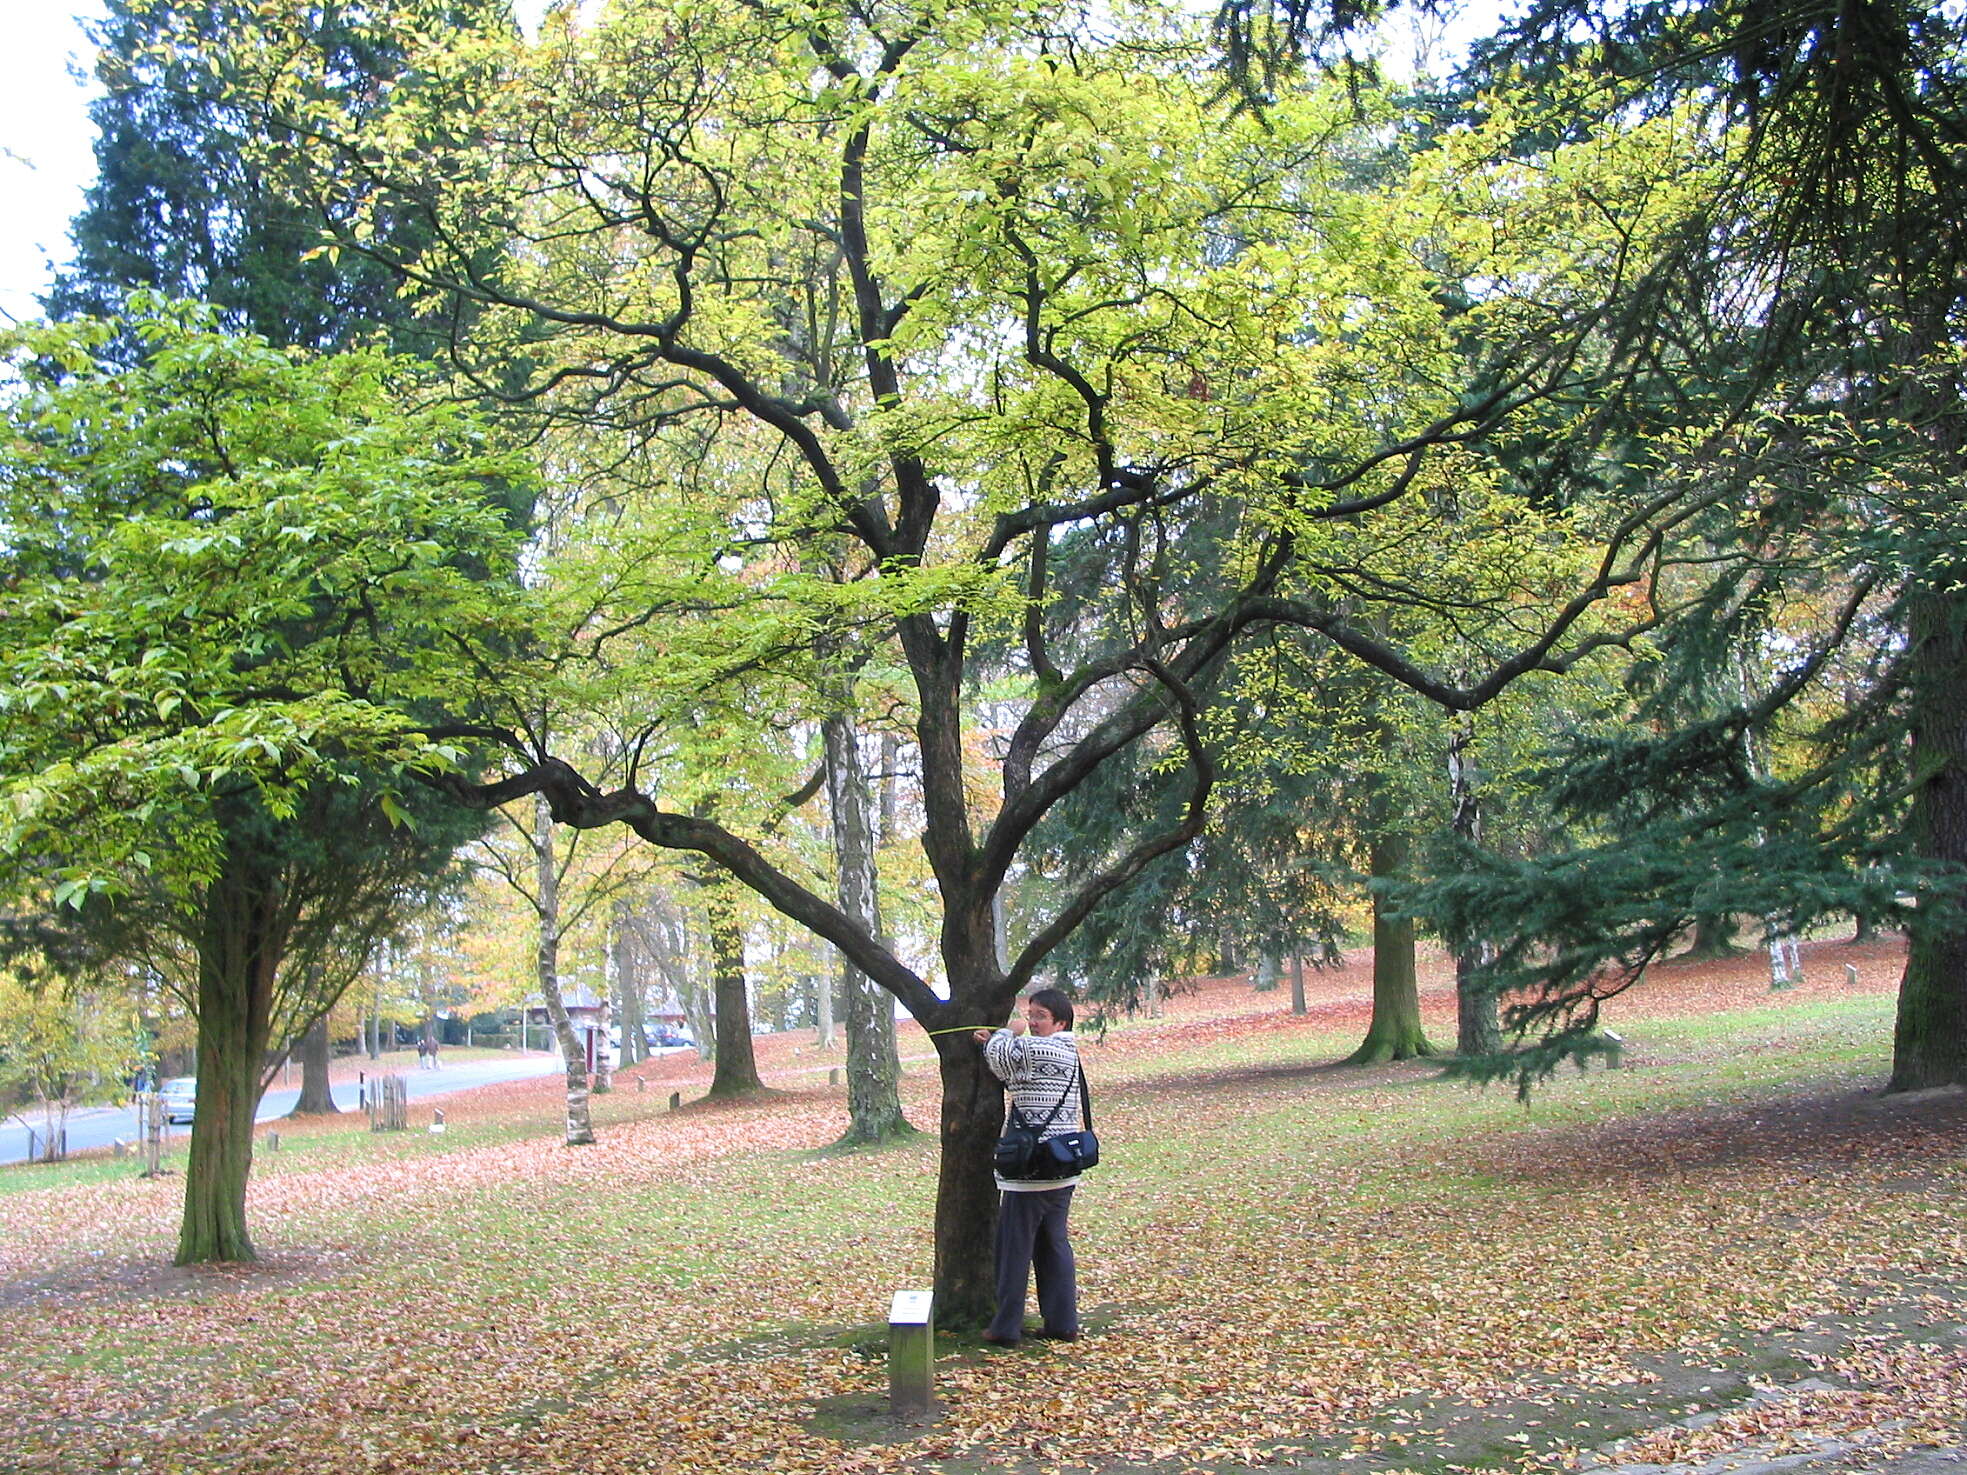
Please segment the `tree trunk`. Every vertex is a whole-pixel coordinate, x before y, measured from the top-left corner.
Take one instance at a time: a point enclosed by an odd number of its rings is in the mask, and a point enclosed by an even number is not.
[[[299,1047],[302,1070],[302,1082],[299,1097],[290,1115],[295,1116],[338,1114],[340,1110],[333,1100],[330,1079],[331,1047],[328,1018],[323,1014],[302,1037]]]
[[[834,1010],[835,991],[832,982],[822,975],[814,977],[811,981],[814,997],[816,1025],[816,1044],[819,1049],[831,1050],[837,1047],[838,1039]]]
[[[251,853],[251,841],[228,834],[220,871],[207,889],[198,943],[198,1090],[190,1148],[183,1219],[175,1263],[242,1262],[257,1258],[246,1227],[245,1198],[253,1151],[253,1125],[269,1041],[275,981],[286,939],[275,873]]]
[[[745,967],[744,938],[737,905],[720,886],[712,886],[706,894],[708,929],[712,957],[715,1004],[715,1044],[713,1078],[708,1094],[713,1097],[739,1096],[764,1089],[755,1062]]]
[[[1457,1005],[1457,1052],[1465,1058],[1495,1054],[1502,1047],[1496,997],[1482,985],[1482,969],[1492,960],[1488,945],[1471,939],[1460,939],[1454,949]],[[1483,839],[1483,810],[1471,753],[1474,743],[1473,718],[1464,713],[1451,724],[1447,755],[1452,832],[1471,846],[1481,846]]]
[[[595,1065],[592,1077],[592,1090],[594,1094],[609,1094],[612,1090],[612,1067],[610,1061],[611,1036],[614,1028],[611,1002],[604,993],[597,1012],[594,1052]]]
[[[1343,1063],[1366,1064],[1428,1056],[1437,1053],[1423,1033],[1418,997],[1414,924],[1410,917],[1392,915],[1378,886],[1373,897],[1374,959],[1373,1016],[1363,1044]],[[1370,867],[1374,881],[1393,879],[1405,872],[1411,841],[1403,832],[1378,834],[1371,844]]]
[[[1496,999],[1479,981],[1477,973],[1488,961],[1486,946],[1477,945],[1457,952],[1455,960],[1457,991],[1457,1052],[1466,1058],[1494,1054],[1503,1048]]]
[[[846,1012],[849,1123],[837,1146],[865,1145],[914,1134],[901,1109],[898,1092],[899,1065],[893,1031],[893,1004],[886,992],[871,985],[852,964],[843,963],[842,991]],[[843,705],[822,722],[824,765],[836,865],[838,901],[843,912],[863,924],[871,935],[881,936],[876,884],[873,818],[867,779],[860,757],[858,733],[846,712]]]
[[[1266,946],[1259,950],[1257,964],[1252,982],[1254,990],[1260,992],[1270,992],[1275,990],[1282,978],[1283,966],[1280,955],[1274,947]]]
[[[1701,917],[1696,919],[1694,939],[1681,957],[1691,960],[1709,960],[1735,957],[1746,951],[1737,940],[1737,923],[1731,915]]]
[[[625,1068],[644,1061],[649,1055],[646,1034],[646,1018],[642,981],[637,964],[636,945],[626,907],[618,905],[615,912],[611,949],[616,990],[619,995],[622,1042],[619,1063]]]
[[[937,1324],[950,1329],[977,1329],[987,1324],[995,1311],[994,1264],[998,1195],[992,1171],[992,1152],[1004,1119],[1004,1089],[984,1064],[982,1051],[967,1031],[935,1037],[942,1088],[939,1177],[934,1226],[935,1248],[934,1287]]]
[[[1302,955],[1294,949],[1291,959],[1291,1011],[1293,1015],[1304,1016],[1308,1012],[1304,978]]]
[[[537,866],[538,910],[537,979],[551,1026],[562,1054],[566,1076],[565,1145],[592,1145],[596,1141],[592,1128],[589,1085],[584,1047],[574,1031],[559,984],[557,969],[559,937],[558,874],[554,849],[553,819],[544,794],[537,797],[532,838]]]
[[[1909,600],[1908,626],[1912,727],[1911,772],[1922,777],[1914,794],[1909,830],[1912,852],[1921,859],[1950,867],[1956,887],[1967,877],[1967,597],[1929,587]],[[1967,930],[1945,904],[1949,899],[1928,894],[1922,895],[1909,930],[1907,961],[1899,993],[1890,1092],[1967,1083]]]

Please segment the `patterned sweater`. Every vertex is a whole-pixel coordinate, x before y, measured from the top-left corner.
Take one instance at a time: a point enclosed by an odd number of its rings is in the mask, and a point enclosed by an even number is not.
[[[1044,1037],[1014,1035],[1007,1029],[998,1029],[984,1046],[987,1067],[1006,1085],[1012,1105],[1034,1126],[1044,1122],[1057,1104],[1060,1109],[1042,1135],[1047,1139],[1077,1130],[1082,1126],[1080,1092],[1074,1076],[1078,1065],[1076,1042],[1070,1031],[1059,1031]],[[1076,1185],[1081,1176],[1039,1180],[1008,1180],[999,1175],[996,1184],[1003,1191],[1044,1191]]]

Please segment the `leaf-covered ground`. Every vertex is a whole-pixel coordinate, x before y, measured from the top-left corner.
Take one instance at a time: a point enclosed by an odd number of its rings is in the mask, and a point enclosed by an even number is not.
[[[601,1146],[563,1148],[551,1079],[449,1098],[447,1133],[370,1134],[353,1120],[294,1130],[257,1159],[250,1213],[263,1262],[241,1270],[170,1269],[180,1180],[140,1181],[123,1162],[0,1171],[0,1469],[179,1471],[697,1471],[1356,1469],[1561,1464],[1627,1435],[1634,1441],[1591,1460],[1668,1462],[1843,1433],[1872,1452],[1966,1443],[1967,1106],[1960,1094],[1884,1099],[1897,947],[1819,944],[1804,987],[1771,995],[1758,961],[1667,967],[1612,1017],[1630,1044],[1627,1069],[1556,1079],[1526,1111],[1505,1089],[1476,1094],[1419,1063],[1363,1071],[1330,1067],[1364,1029],[1369,959],[1311,977],[1312,1010],[1294,1019],[1287,997],[1222,980],[1087,1045],[1108,1161],[1079,1194],[1074,1216],[1089,1337],[1002,1353],[944,1338],[935,1420],[888,1423],[879,1320],[894,1289],[928,1284],[932,1145],[830,1156],[845,1106],[809,1033],[760,1040],[772,1098],[730,1107],[691,1104],[707,1076],[692,1058],[651,1061],[597,1101]],[[924,1059],[904,1077],[911,1118],[934,1122],[935,1074]],[[1452,998],[1438,973],[1426,999],[1437,1041],[1452,1039]]]

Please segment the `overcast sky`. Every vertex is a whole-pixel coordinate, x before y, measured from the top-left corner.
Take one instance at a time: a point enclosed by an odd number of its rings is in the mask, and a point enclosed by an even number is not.
[[[70,74],[92,54],[75,16],[100,14],[92,0],[66,4],[44,0],[10,0],[0,38],[0,311],[15,319],[39,314],[34,297],[47,286],[49,260],[64,261],[68,254],[67,223],[80,207],[82,191],[94,176],[91,131],[86,111],[90,90]]]

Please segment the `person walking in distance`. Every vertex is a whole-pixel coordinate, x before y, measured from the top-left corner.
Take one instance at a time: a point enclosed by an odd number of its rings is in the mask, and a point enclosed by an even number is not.
[[[1079,1336],[1074,1254],[1068,1236],[1069,1208],[1078,1176],[1032,1180],[1010,1179],[997,1175],[1000,1200],[996,1246],[996,1311],[983,1340],[1001,1346],[1016,1346],[1023,1337],[1027,1279],[1035,1274],[1043,1337],[1071,1342]],[[1032,1125],[1046,1123],[1042,1135],[1047,1139],[1081,1129],[1080,1062],[1072,1030],[1074,1010],[1064,992],[1049,988],[1035,991],[1005,1029],[974,1031],[990,1070],[1004,1083],[1018,1112]]]

